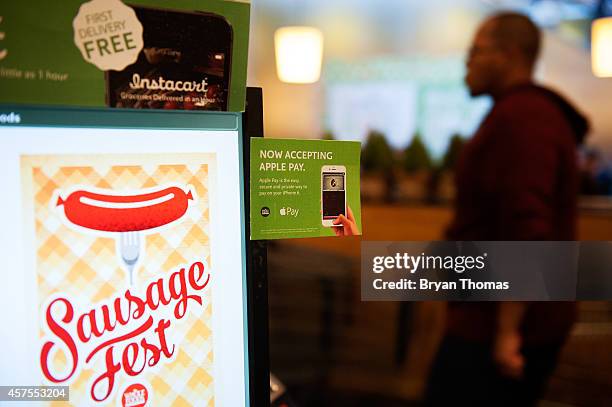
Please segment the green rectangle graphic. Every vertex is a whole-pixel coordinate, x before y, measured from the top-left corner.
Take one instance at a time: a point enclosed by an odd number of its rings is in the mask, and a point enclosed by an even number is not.
[[[251,240],[270,239],[361,235],[361,224],[360,183],[360,142],[253,138],[251,144]]]
[[[183,110],[243,111],[245,102],[250,4],[215,0],[176,0],[171,2],[160,0],[67,0],[59,2],[35,0],[27,2],[3,2],[0,11],[0,103],[12,104]]]

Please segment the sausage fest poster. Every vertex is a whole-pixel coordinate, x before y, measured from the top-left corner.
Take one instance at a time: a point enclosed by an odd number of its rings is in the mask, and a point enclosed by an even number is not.
[[[40,371],[46,385],[70,385],[70,405],[142,406],[149,405],[214,405],[212,328],[211,319],[215,307],[210,289],[216,278],[209,270],[212,262],[210,246],[209,181],[216,176],[216,154],[149,154],[143,155],[104,154],[100,155],[21,155],[23,197],[34,210],[26,215],[26,225],[34,225],[33,240],[26,246],[35,262],[37,285]]]

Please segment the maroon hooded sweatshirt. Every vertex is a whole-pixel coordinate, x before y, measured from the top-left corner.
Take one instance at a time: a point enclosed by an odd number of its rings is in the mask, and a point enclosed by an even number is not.
[[[456,170],[456,185],[455,216],[447,232],[448,240],[484,240],[493,241],[516,240],[576,240],[578,173],[576,148],[588,132],[588,121],[561,96],[548,89],[530,83],[512,88],[496,99],[493,107],[474,136],[466,145],[460,156]],[[576,311],[575,302],[535,302],[529,304],[521,328],[526,345],[563,341],[575,319]],[[496,333],[498,307],[496,303],[450,302],[447,323],[447,334],[472,341],[491,341]]]

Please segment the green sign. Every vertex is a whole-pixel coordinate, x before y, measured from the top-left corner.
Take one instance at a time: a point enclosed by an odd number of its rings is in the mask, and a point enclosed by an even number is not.
[[[361,235],[360,177],[360,142],[253,138],[251,142],[251,239],[270,239]]]
[[[65,0],[60,2],[34,0],[26,2],[4,2],[0,8],[0,103],[129,108],[244,111],[250,6],[246,3],[217,0],[175,0],[171,2],[160,0]]]

